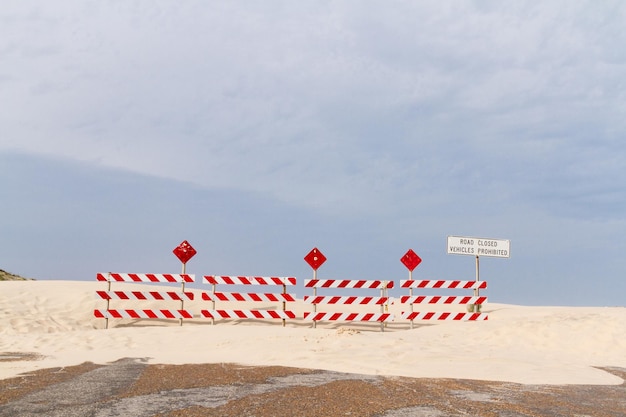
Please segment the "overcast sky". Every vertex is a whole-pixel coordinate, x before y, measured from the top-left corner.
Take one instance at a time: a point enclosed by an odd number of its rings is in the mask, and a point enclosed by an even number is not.
[[[413,275],[421,279],[475,279],[474,257],[446,254],[447,235],[510,239],[511,259],[481,258],[481,278],[488,281],[490,301],[521,304],[626,305],[626,4],[622,1],[228,1],[57,1],[6,1],[0,9],[0,269],[39,279],[95,280],[96,272],[179,272],[180,264],[170,251],[184,239],[199,251],[187,266],[189,273],[232,275],[295,275],[302,281],[313,274],[302,258],[316,245],[328,258],[319,278],[401,280],[409,275],[398,259],[411,247],[424,259]]]

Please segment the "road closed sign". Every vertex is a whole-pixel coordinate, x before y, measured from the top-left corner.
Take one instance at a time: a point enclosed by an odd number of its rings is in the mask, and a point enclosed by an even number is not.
[[[505,258],[510,258],[510,240],[470,237],[452,236],[448,236],[447,241],[447,253],[461,255],[483,256]]]

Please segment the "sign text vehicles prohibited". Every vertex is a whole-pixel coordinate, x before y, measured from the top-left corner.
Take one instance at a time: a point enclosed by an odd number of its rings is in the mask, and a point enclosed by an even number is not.
[[[505,258],[510,258],[510,240],[470,237],[448,236],[447,241],[447,253],[451,254],[494,257]]]

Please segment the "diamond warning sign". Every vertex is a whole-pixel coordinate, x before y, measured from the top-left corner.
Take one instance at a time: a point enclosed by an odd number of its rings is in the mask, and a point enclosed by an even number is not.
[[[401,262],[410,270],[408,271],[412,271],[421,263],[422,259],[411,249],[409,249],[401,259]]]
[[[184,265],[197,253],[195,249],[185,240],[174,249],[173,252]]]
[[[304,258],[304,260],[315,270],[317,270],[327,259],[317,248],[313,248]]]

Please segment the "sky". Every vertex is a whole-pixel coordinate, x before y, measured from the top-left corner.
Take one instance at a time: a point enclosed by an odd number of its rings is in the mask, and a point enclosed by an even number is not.
[[[626,306],[626,3],[619,1],[249,1],[15,1],[4,2],[0,12],[0,269],[35,279],[94,280],[97,272],[179,273],[182,265],[171,251],[185,239],[199,252],[186,266],[200,280],[201,275],[258,275],[297,276],[299,296],[309,294],[301,285],[314,274],[303,258],[315,246],[329,259],[318,271],[318,278],[404,280],[409,273],[399,260],[410,247],[424,260],[412,274],[415,279],[475,280],[475,257],[446,253],[447,235],[510,239],[510,259],[480,257],[480,278],[489,284],[483,292],[491,302],[534,305]]]

